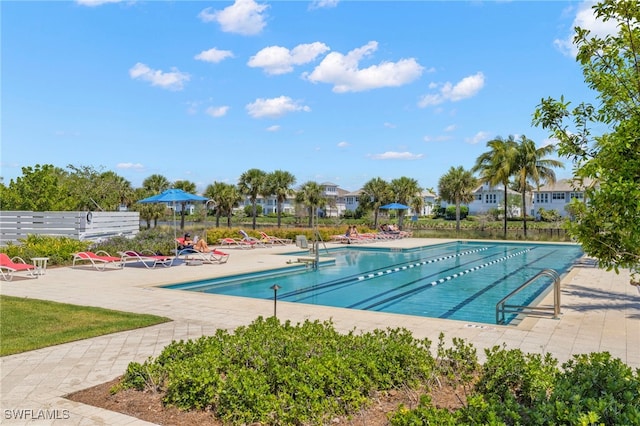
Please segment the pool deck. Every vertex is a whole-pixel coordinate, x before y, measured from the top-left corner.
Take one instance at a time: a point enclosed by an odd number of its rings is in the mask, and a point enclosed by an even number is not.
[[[232,254],[227,264],[219,265],[158,267],[152,269],[129,267],[101,272],[88,268],[50,268],[38,279],[27,279],[17,273],[12,282],[0,282],[0,294],[159,315],[171,318],[171,322],[141,329],[98,337],[0,358],[0,424],[129,425],[151,424],[129,416],[67,400],[64,395],[109,381],[123,374],[128,364],[133,361],[141,362],[157,354],[173,340],[196,338],[213,333],[218,329],[231,330],[250,323],[258,316],[273,316],[274,301],[162,289],[159,285],[203,279],[287,266],[289,261],[295,261],[300,255],[274,255],[295,250],[293,244],[286,247],[224,250]],[[572,269],[562,280],[562,313],[560,319],[528,317],[517,325],[502,326],[281,302],[277,302],[277,317],[297,323],[306,320],[331,320],[337,329],[343,331],[403,327],[412,331],[416,338],[429,338],[436,343],[440,332],[444,333],[447,344],[454,337],[464,338],[476,347],[481,357],[485,348],[501,345],[533,353],[550,353],[562,363],[575,354],[606,351],[634,368],[640,368],[640,292],[629,284],[629,271],[618,274],[589,266],[580,266]],[[377,242],[370,246],[405,248],[447,242],[451,239],[410,239]],[[550,306],[552,294],[541,303]],[[342,245],[326,243],[329,248]]]

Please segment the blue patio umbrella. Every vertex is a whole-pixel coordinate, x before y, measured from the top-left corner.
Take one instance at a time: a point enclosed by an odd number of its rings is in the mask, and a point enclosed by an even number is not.
[[[176,209],[175,206],[176,203],[191,202],[204,202],[208,200],[208,198],[189,193],[181,189],[172,188],[166,190],[161,193],[138,201],[140,203],[164,203],[173,205],[174,231],[174,239],[177,239],[176,221],[175,214]],[[177,249],[177,240],[176,242],[176,251]]]
[[[394,209],[398,210],[409,209],[409,206],[399,203],[395,202],[393,203],[387,204],[383,206],[380,207],[380,209],[386,209],[390,210]]]
[[[393,210],[405,210],[409,209],[409,206],[400,203],[394,202],[380,207],[380,209]],[[400,217],[399,221],[399,225],[401,228],[402,224],[402,217],[399,212],[398,215]]]
[[[140,203],[176,203],[196,201],[207,201],[208,199],[204,197],[198,195],[192,194],[180,189],[172,188],[173,189],[168,189],[159,194],[137,201]]]

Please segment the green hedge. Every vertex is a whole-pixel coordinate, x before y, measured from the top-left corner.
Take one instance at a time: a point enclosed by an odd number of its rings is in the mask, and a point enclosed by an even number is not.
[[[485,364],[479,364],[475,348],[461,339],[454,338],[452,347],[445,347],[442,333],[434,355],[429,339],[417,340],[404,328],[377,330],[367,333],[338,333],[331,322],[306,321],[294,326],[289,321],[282,323],[274,317],[266,319],[260,317],[248,326],[239,327],[233,333],[223,330],[196,340],[173,342],[157,357],[142,363],[132,362],[112,393],[128,388],[161,393],[165,404],[185,410],[205,410],[226,424],[254,424],[287,425],[329,424],[337,416],[350,416],[374,402],[370,399],[378,391],[397,389],[408,390],[420,397],[420,404],[413,408],[401,407],[389,415],[390,425],[557,425],[636,425],[640,424],[640,370],[635,371],[606,352],[575,356],[560,367],[551,355],[527,354],[497,346],[487,350]],[[463,405],[455,411],[434,407],[429,396],[445,383],[455,389]]]

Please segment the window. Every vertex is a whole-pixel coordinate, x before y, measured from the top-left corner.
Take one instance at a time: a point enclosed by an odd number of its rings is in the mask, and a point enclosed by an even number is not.
[[[548,203],[549,201],[549,194],[547,193],[536,193],[535,202],[536,203]]]
[[[563,192],[554,192],[552,195],[552,199],[555,200],[564,200],[565,198],[565,193]]]
[[[573,199],[583,200],[584,198],[584,194],[581,192],[571,192],[570,194],[570,198]]]
[[[475,195],[475,199],[478,201],[482,201],[483,196],[482,193],[478,193],[476,194]]]
[[[492,204],[498,203],[497,202],[497,198],[496,194],[486,194],[485,197],[485,203]]]

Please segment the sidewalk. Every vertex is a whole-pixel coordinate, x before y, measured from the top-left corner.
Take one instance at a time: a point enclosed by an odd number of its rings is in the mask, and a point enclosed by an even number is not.
[[[128,364],[133,361],[141,362],[157,354],[173,340],[196,338],[221,328],[231,330],[250,323],[258,316],[268,317],[273,314],[273,301],[161,289],[158,285],[287,266],[287,261],[298,256],[273,256],[292,251],[290,247],[246,250],[228,250],[231,254],[229,262],[222,265],[180,266],[150,270],[143,268],[128,268],[103,272],[87,269],[54,268],[38,279],[29,280],[16,277],[13,282],[0,282],[0,294],[159,315],[173,318],[172,322],[142,329],[89,339],[0,358],[0,424],[40,425],[137,425],[150,424],[131,417],[67,400],[64,395],[109,381],[123,374]],[[395,327],[408,328],[418,338],[426,337],[436,342],[442,331],[448,344],[454,336],[466,339],[483,355],[482,349],[505,343],[508,348],[519,348],[526,352],[551,352],[561,363],[578,353],[606,351],[634,368],[640,368],[640,292],[629,284],[629,273],[625,271],[619,275],[590,267],[577,267],[564,278],[562,290],[562,314],[560,320],[527,318],[519,326],[500,326],[280,302],[278,302],[278,318],[296,323],[307,319],[332,320],[337,330],[343,331]],[[406,239],[376,243],[380,246],[408,247],[443,242],[443,240]]]

